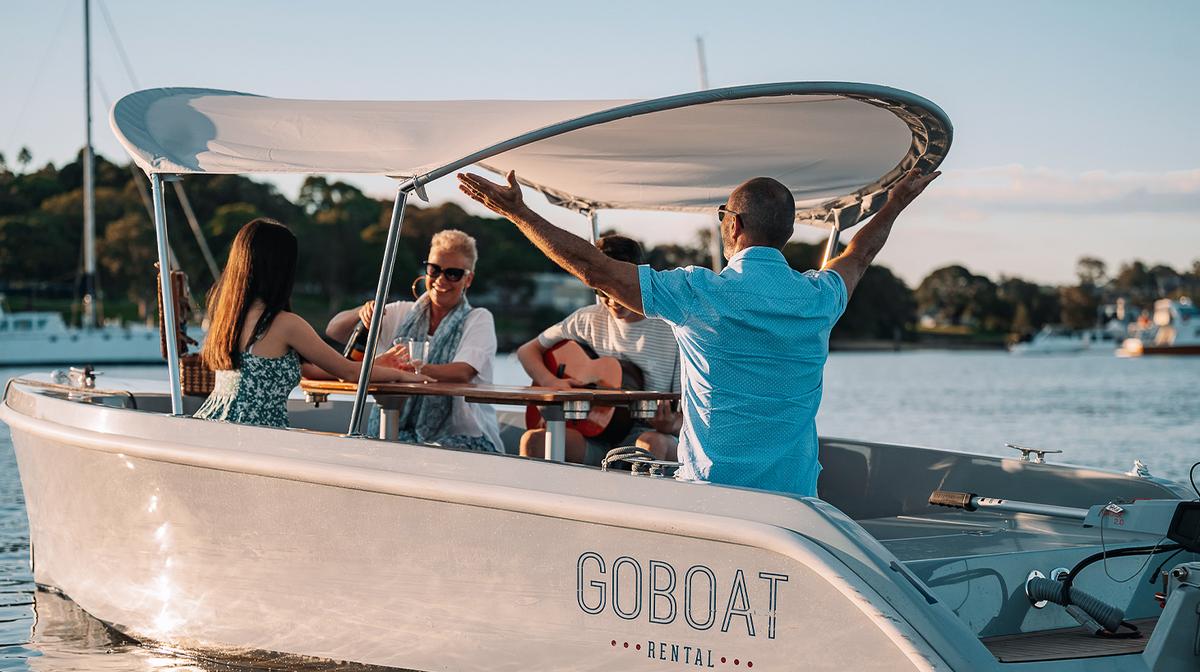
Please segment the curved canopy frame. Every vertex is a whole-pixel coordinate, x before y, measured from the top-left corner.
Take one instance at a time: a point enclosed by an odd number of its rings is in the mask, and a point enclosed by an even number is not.
[[[400,180],[375,297],[376,305],[386,304],[405,205],[410,192],[424,198],[424,185],[473,164],[501,173],[514,169],[524,184],[545,194],[552,203],[592,215],[599,209],[706,211],[724,202],[734,187],[752,176],[769,175],[788,185],[797,201],[796,221],[830,227],[829,255],[840,232],[872,215],[885,203],[888,190],[911,167],[932,171],[944,160],[952,140],[953,129],[943,110],[924,98],[890,87],[840,82],[795,82],[719,88],[644,101],[426,101],[390,102],[286,100],[212,89],[176,88],[141,90],[119,100],[110,113],[114,133],[136,163],[152,178],[165,324],[174,324],[162,188],[164,176],[211,173],[365,173],[389,175]],[[383,311],[373,312],[348,435],[358,436]],[[173,414],[183,413],[176,339],[166,338]],[[562,436],[553,436],[547,458],[561,459]]]
[[[788,82],[713,89],[644,101],[321,101],[277,99],[219,90],[180,88],[142,90],[119,100],[110,114],[114,132],[138,165],[149,174],[317,172],[368,173],[394,176],[414,189],[473,164],[501,173],[514,169],[524,184],[545,194],[553,203],[581,212],[609,209],[712,211],[738,183],[758,174],[775,177],[794,190],[798,223],[848,228],[881,208],[887,189],[909,168],[936,169],[949,149],[953,130],[944,112],[928,100],[897,89],[875,85],[832,82]]]

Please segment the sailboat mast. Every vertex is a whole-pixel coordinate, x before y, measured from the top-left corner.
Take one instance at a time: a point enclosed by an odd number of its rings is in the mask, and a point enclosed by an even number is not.
[[[92,140],[90,18],[90,0],[83,0],[85,87],[86,132],[86,143],[83,154],[84,224],[83,327],[92,328],[97,325],[95,300],[96,259],[95,224],[94,164]]]

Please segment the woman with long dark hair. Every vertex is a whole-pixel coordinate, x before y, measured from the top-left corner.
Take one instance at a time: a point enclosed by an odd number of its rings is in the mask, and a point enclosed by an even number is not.
[[[300,381],[302,359],[341,379],[358,379],[361,363],[349,361],[325,343],[305,320],[291,311],[290,301],[295,277],[298,249],[296,237],[283,224],[262,217],[248,223],[236,234],[222,278],[210,291],[207,304],[212,318],[201,355],[205,364],[216,372],[216,387],[194,417],[206,419],[278,427],[288,426],[286,398]],[[391,350],[376,359],[371,381],[427,381],[431,378],[395,368],[397,353]]]

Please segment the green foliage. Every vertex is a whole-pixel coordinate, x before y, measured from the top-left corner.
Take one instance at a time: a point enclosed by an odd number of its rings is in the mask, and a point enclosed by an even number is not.
[[[1100,297],[1086,286],[1059,287],[1059,298],[1061,306],[1061,323],[1071,328],[1084,329],[1096,326],[1098,309],[1100,304]]]
[[[78,221],[39,211],[35,211],[22,215],[11,215],[0,217],[0,278],[10,282],[17,279],[23,279],[57,283],[70,283],[76,275],[80,256],[81,230]]]
[[[940,324],[959,325],[990,331],[998,331],[1004,328],[1004,313],[1001,307],[995,284],[984,276],[974,274],[961,265],[953,265],[937,269],[928,275],[918,287],[915,294],[918,310],[921,315],[931,317]]]
[[[843,315],[835,326],[831,337],[837,339],[865,338],[872,339],[895,339],[912,328],[915,316],[916,303],[913,292],[907,285],[884,266],[873,265],[868,268],[857,286]]]
[[[1008,321],[1007,326],[996,330],[1018,334],[1026,334],[1035,332],[1047,323],[1055,323],[1059,321],[1061,307],[1058,293],[1052,288],[1043,287],[1017,278],[1002,277],[997,284],[998,313],[995,317],[997,323],[1003,324],[1006,317]]]
[[[1111,278],[1103,261],[1087,257],[1078,260],[1078,286],[1055,288],[1003,276],[996,282],[956,265],[935,270],[913,291],[885,267],[869,267],[834,332],[835,339],[889,339],[911,330],[919,315],[967,331],[1031,333],[1049,322],[1092,327],[1098,307],[1124,296],[1134,307],[1145,307],[1160,296],[1200,295],[1200,259],[1186,272],[1138,261],[1123,264]],[[315,323],[323,323],[332,311],[350,307],[373,295],[393,204],[373,199],[354,186],[319,176],[307,178],[294,204],[269,185],[234,175],[197,175],[181,182],[205,237],[221,265],[240,226],[257,217],[268,217],[289,225],[301,241],[295,306]],[[28,172],[33,155],[25,149],[16,157],[22,172],[9,171],[0,156],[0,291],[48,285],[59,287],[56,301],[68,301],[80,275],[83,165],[79,157],[58,169],[50,165]],[[409,202],[402,231],[390,297],[406,298],[435,232],[453,227],[476,237],[480,253],[471,295],[490,302],[505,344],[514,345],[561,316],[552,309],[531,305],[534,273],[562,273],[506,220],[471,215],[454,203],[424,208]],[[156,242],[144,199],[149,187],[143,174],[96,156],[96,219],[101,291],[111,297],[124,297],[132,305],[154,305]],[[168,185],[165,199],[171,248],[192,281],[193,297],[202,298],[213,282],[172,187]],[[694,241],[665,244],[646,249],[647,261],[652,267],[710,266],[710,228],[704,227]],[[824,246],[793,242],[782,250],[790,266],[804,271],[818,266]]]
[[[157,259],[156,241],[153,226],[146,215],[135,211],[124,215],[108,223],[98,243],[97,249],[100,265],[106,274],[105,278],[114,287],[123,289],[129,299],[135,302],[147,302],[155,300],[156,294],[153,283],[153,266]]]

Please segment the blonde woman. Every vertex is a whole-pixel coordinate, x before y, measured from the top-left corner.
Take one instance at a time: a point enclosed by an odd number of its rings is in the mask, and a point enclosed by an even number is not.
[[[434,235],[423,269],[428,290],[414,301],[396,301],[385,305],[380,336],[381,346],[397,341],[402,344],[413,338],[429,339],[429,351],[420,372],[440,382],[491,384],[497,345],[493,316],[485,308],[472,308],[465,294],[472,283],[478,254],[474,238],[459,230],[444,230]],[[469,404],[459,397],[420,396],[408,399],[399,418],[400,440],[487,451],[504,452],[493,407],[485,404]],[[361,307],[341,312],[329,322],[326,332],[333,339],[345,342],[358,322],[370,323],[375,302],[369,301]]]

